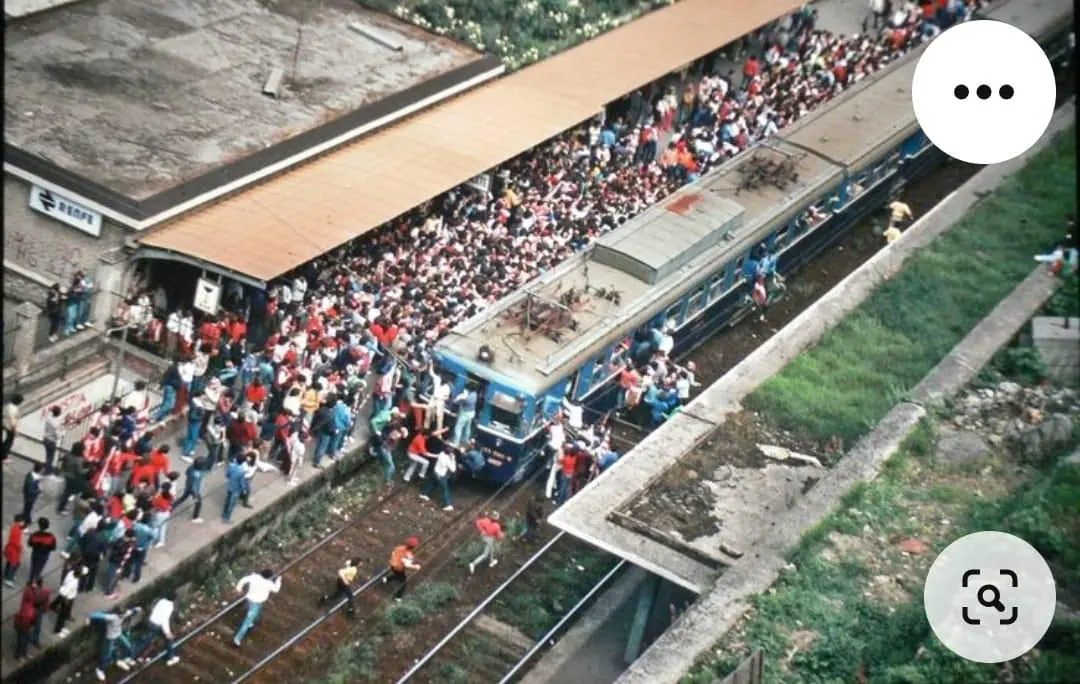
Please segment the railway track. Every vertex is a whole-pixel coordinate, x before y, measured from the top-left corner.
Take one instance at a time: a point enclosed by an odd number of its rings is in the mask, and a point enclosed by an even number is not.
[[[460,507],[452,512],[441,512],[435,503],[420,502],[416,487],[398,483],[361,510],[351,522],[328,535],[280,570],[282,591],[271,596],[261,618],[239,649],[231,642],[246,612],[246,601],[240,596],[194,629],[178,638],[176,645],[183,658],[176,664],[167,668],[162,652],[157,653],[145,664],[117,681],[122,682],[153,682],[159,684],[202,682],[224,683],[301,681],[311,675],[304,671],[312,644],[308,638],[324,629],[361,634],[376,628],[377,619],[390,604],[392,591],[380,580],[387,574],[387,559],[392,548],[414,534],[422,539],[416,556],[423,568],[410,579],[410,591],[449,562],[463,541],[475,535],[473,520],[484,510],[510,508],[529,488],[512,488],[507,484],[485,497],[469,497],[459,490],[455,496]],[[333,588],[337,571],[347,558],[359,558],[360,574],[354,594],[357,615],[351,622],[341,612],[344,599],[331,606],[321,606],[318,599]],[[70,680],[77,683],[95,681],[92,668]],[[243,572],[258,572],[262,568],[245,568]]]
[[[511,589],[529,591],[530,580],[542,575],[550,566],[572,563],[573,552],[582,550],[583,544],[560,532],[522,564],[512,575],[482,601],[407,671],[397,679],[395,684],[442,684],[456,681],[462,672],[467,672],[468,681],[508,684],[524,673],[537,656],[560,635],[600,592],[609,586],[627,565],[626,561],[612,559],[611,567],[577,602],[562,613],[558,621],[537,638],[529,636],[499,620],[493,613],[499,599],[507,595]]]

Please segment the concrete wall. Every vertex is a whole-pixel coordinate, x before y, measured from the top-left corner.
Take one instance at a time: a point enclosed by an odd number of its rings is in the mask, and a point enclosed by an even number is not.
[[[5,175],[3,188],[4,210],[4,234],[5,298],[32,302],[40,306],[44,303],[45,288],[54,281],[66,285],[77,270],[82,270],[95,279],[100,259],[105,252],[122,247],[131,230],[104,218],[100,237],[95,237],[46,216],[29,207],[30,184],[11,175]],[[11,263],[16,266],[17,270],[10,268]]]

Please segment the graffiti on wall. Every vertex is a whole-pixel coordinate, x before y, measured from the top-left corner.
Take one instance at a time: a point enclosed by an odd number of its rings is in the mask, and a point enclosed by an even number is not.
[[[80,248],[52,241],[36,240],[21,231],[12,231],[5,239],[8,257],[18,264],[55,278],[65,285],[71,279],[75,272],[84,266],[85,255]]]

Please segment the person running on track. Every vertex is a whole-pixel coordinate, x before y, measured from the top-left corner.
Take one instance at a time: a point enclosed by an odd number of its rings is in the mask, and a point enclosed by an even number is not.
[[[485,560],[489,560],[489,567],[495,567],[498,562],[495,554],[497,542],[505,538],[502,526],[499,522],[499,512],[493,512],[488,516],[482,516],[474,521],[484,546],[482,553],[469,564],[469,573],[473,574],[477,565]]]
[[[235,635],[233,643],[236,647],[240,647],[244,639],[261,615],[263,608],[271,593],[278,593],[281,588],[281,577],[273,579],[273,570],[265,569],[259,573],[253,573],[241,579],[236,586],[237,591],[243,593],[246,589],[247,613],[244,620]]]
[[[335,603],[340,599],[344,598],[347,602],[346,615],[350,618],[355,617],[355,606],[352,588],[358,576],[359,570],[358,566],[359,560],[354,558],[346,561],[344,566],[337,572],[335,590],[330,594],[323,594],[320,599],[320,606],[331,602]]]
[[[393,595],[394,601],[401,601],[407,587],[407,570],[417,571],[422,567],[415,562],[414,551],[419,545],[420,541],[418,537],[408,537],[404,544],[394,547],[389,560],[389,573],[383,577],[383,583],[394,582],[400,585]]]

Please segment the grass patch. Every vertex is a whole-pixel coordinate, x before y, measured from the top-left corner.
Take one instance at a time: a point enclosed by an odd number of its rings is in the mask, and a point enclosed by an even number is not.
[[[360,641],[341,645],[334,650],[329,672],[316,681],[320,684],[349,684],[358,680],[374,680],[378,674],[377,649],[377,642]]]
[[[873,295],[824,336],[816,347],[802,354],[746,398],[746,407],[765,413],[773,424],[821,442],[837,435],[850,445],[867,432],[1033,269],[1032,255],[1042,252],[1062,236],[1063,217],[1076,211],[1075,129],[1070,129],[979,204],[944,235],[909,260],[897,275],[880,285]]]
[[[683,677],[682,684],[709,684],[729,673],[756,648],[766,649],[766,681],[787,684],[856,681],[889,684],[1010,681],[1018,684],[1073,680],[1080,665],[1080,622],[1057,621],[1033,654],[1001,666],[970,663],[952,654],[936,640],[925,618],[922,603],[922,582],[934,556],[950,542],[970,532],[992,529],[1013,533],[1029,541],[1052,564],[1060,594],[1075,596],[1080,589],[1080,466],[1062,464],[1017,476],[1015,468],[991,480],[983,470],[938,463],[933,456],[933,426],[927,421],[908,438],[877,480],[852,490],[839,509],[803,539],[791,557],[795,570],[784,573],[768,592],[752,598],[748,619],[722,638],[708,658]],[[898,543],[909,536],[929,541],[930,551],[917,557],[899,553]]]
[[[328,533],[333,525],[343,523],[343,516],[363,506],[378,487],[378,480],[372,469],[365,469],[340,486],[334,487],[328,492],[308,499],[287,519],[259,541],[226,563],[219,563],[196,583],[193,595],[214,599],[224,593],[231,593],[235,583],[253,567],[278,566],[298,555],[297,546],[300,542],[313,540],[313,533],[324,530]]]

